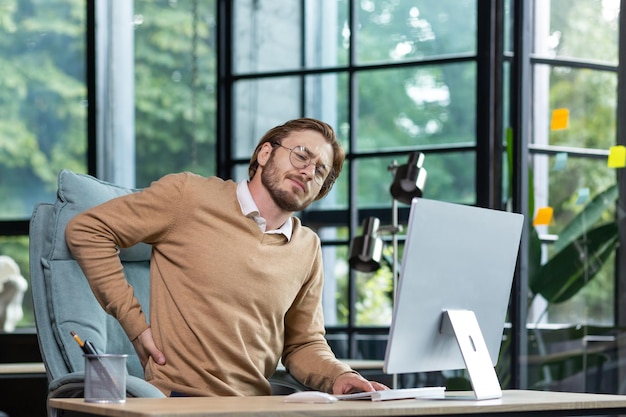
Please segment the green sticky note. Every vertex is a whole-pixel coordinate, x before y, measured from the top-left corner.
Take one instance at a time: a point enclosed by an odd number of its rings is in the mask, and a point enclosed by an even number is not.
[[[562,152],[555,155],[555,160],[553,168],[553,171],[559,171],[563,170],[566,166],[567,162],[568,154],[564,152]]]
[[[578,191],[578,197],[577,195],[576,205],[582,205],[586,203],[589,197],[590,192],[589,188],[580,188]]]

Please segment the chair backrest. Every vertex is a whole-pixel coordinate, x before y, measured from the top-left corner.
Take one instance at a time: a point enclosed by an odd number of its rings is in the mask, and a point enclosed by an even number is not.
[[[35,318],[41,354],[45,364],[49,380],[52,381],[70,373],[84,370],[83,352],[71,335],[70,331],[76,331],[82,339],[90,340],[101,353],[128,353],[127,367],[129,374],[143,378],[143,370],[131,343],[116,319],[106,313],[97,302],[79,266],[72,256],[65,242],[65,228],[69,220],[82,211],[116,197],[136,191],[111,184],[86,175],[64,170],[59,173],[57,200],[53,203],[42,203],[35,208],[30,225],[30,270]],[[127,278],[147,315],[149,315],[149,263],[151,247],[145,244],[139,244],[131,248],[121,250],[120,255]]]

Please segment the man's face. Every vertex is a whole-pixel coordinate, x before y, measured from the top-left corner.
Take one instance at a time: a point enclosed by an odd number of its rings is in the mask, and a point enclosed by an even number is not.
[[[332,166],[333,154],[332,147],[319,132],[307,130],[293,132],[281,141],[281,145],[274,148],[261,172],[261,180],[275,203],[283,210],[294,212],[303,210],[313,201],[320,191],[321,187],[320,179],[327,177]],[[300,157],[305,155],[309,157],[311,161],[303,161]],[[292,161],[301,167],[296,167]],[[316,170],[318,179],[316,182]]]

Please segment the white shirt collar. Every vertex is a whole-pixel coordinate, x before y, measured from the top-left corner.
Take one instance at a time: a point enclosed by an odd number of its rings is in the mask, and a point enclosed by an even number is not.
[[[276,233],[285,235],[288,241],[291,239],[292,233],[292,222],[291,218],[277,229],[268,231],[266,229],[266,220],[261,216],[257,206],[250,192],[247,180],[243,180],[238,183],[236,193],[239,204],[244,215],[253,219],[264,233]]]

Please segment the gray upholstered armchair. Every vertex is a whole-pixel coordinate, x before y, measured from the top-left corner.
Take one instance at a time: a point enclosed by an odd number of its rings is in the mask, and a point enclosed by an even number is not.
[[[57,198],[55,202],[38,204],[33,213],[30,226],[30,268],[35,317],[40,348],[49,381],[49,397],[83,397],[84,360],[82,351],[70,333],[73,329],[84,339],[90,340],[100,352],[128,354],[127,397],[163,397],[162,393],[143,379],[143,371],[136,353],[119,323],[102,309],[96,300],[80,268],[70,253],[65,241],[65,228],[68,221],[78,213],[113,198],[136,191],[102,181],[90,176],[64,170],[59,173]],[[149,316],[149,263],[151,247],[145,244],[139,244],[131,248],[121,250],[120,254],[126,275],[145,311]],[[279,371],[271,380],[274,394],[284,394],[305,388],[284,371]]]
[[[65,227],[68,221],[78,213],[112,198],[132,192],[131,190],[100,181],[93,177],[64,170],[59,174],[57,199],[53,204],[41,203],[34,209],[30,226],[30,274],[36,325],[41,354],[45,365],[49,383],[49,397],[83,397],[84,360],[82,351],[70,333],[73,329],[84,339],[88,339],[102,352],[128,354],[127,397],[164,397],[159,390],[144,380],[143,371],[136,353],[119,323],[102,309],[96,300],[80,268],[73,258],[65,242]],[[140,244],[120,252],[127,277],[147,313],[149,308],[149,261],[151,249],[148,245]]]

